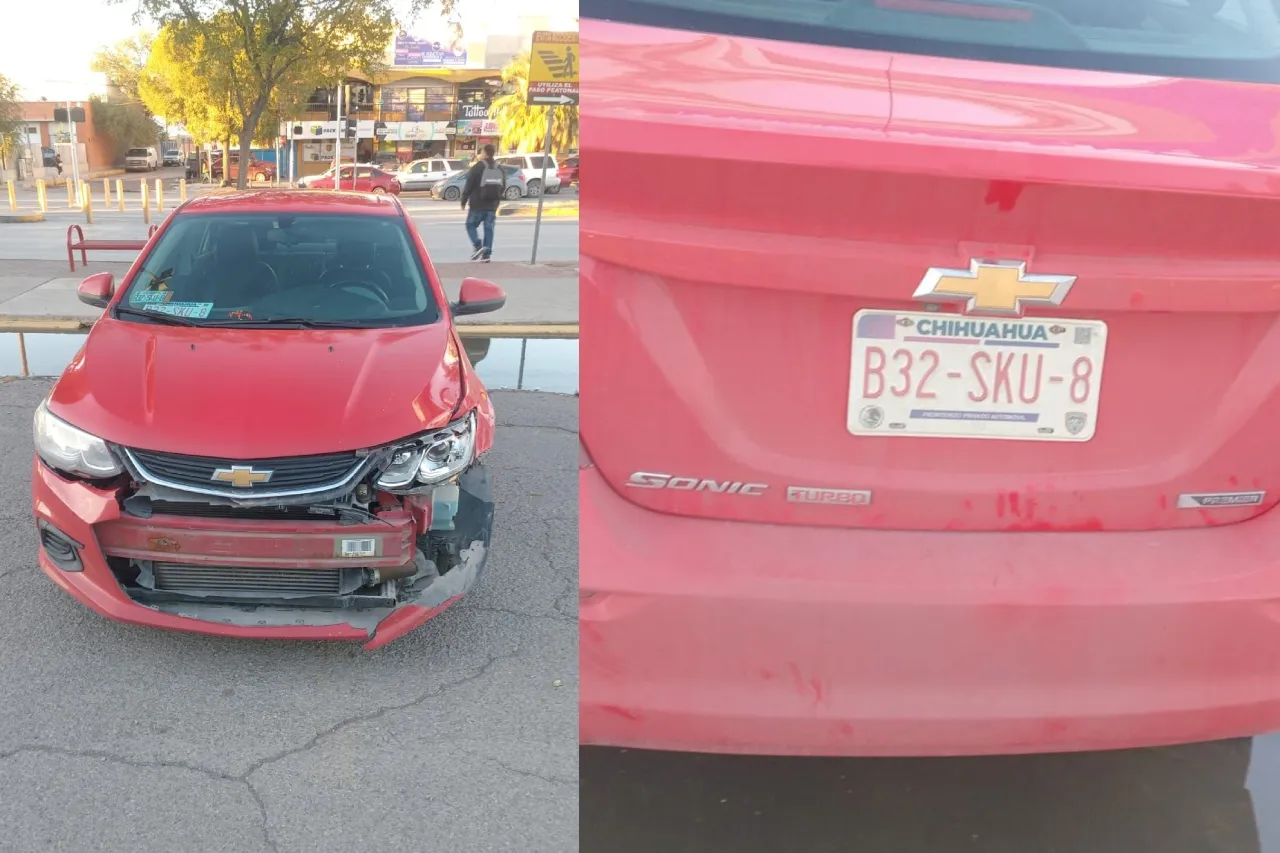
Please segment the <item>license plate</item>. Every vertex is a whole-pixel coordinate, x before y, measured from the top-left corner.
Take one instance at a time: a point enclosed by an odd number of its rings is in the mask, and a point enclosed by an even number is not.
[[[377,556],[376,538],[363,538],[361,539],[342,539],[339,543],[339,557],[368,557]]]
[[[902,312],[870,309],[858,311],[854,318],[847,429],[854,435],[1006,439],[1010,440],[1089,441],[1095,433],[1107,334],[1106,323],[1091,320],[974,318],[951,314]]]

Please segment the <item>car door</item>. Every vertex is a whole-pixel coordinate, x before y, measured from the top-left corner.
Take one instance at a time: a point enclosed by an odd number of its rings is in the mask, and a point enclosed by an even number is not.
[[[374,168],[367,166],[362,166],[357,168],[356,172],[355,189],[360,192],[372,192],[375,184],[374,177]]]
[[[406,170],[400,172],[398,176],[403,188],[408,189],[420,189],[425,188],[428,184],[427,178],[428,174],[427,170],[428,164],[424,162],[412,163]]]

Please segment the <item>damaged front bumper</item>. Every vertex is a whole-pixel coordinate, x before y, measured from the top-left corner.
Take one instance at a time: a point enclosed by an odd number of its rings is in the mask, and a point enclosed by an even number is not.
[[[474,585],[486,562],[493,524],[493,488],[485,466],[477,461],[447,484],[419,494],[370,493],[367,507],[315,495],[255,505],[158,490],[145,483],[126,482],[110,487],[65,478],[36,459],[32,471],[33,506],[41,540],[39,563],[45,573],[72,596],[108,618],[131,623],[206,634],[250,638],[363,640],[369,650],[389,643],[443,611]]]

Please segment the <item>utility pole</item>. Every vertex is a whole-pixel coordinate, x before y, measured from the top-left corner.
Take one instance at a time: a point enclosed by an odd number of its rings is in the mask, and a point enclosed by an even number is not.
[[[78,154],[78,147],[76,129],[76,123],[71,111],[72,110],[71,101],[66,101],[66,107],[70,138],[72,167],[72,179],[78,191],[79,185]]]
[[[548,105],[547,128],[539,189],[538,201],[531,258],[530,264],[536,264],[537,253],[546,187],[547,165],[550,160],[552,143],[552,134],[556,105]]]
[[[335,150],[334,183],[335,192],[341,189],[340,180],[343,144],[342,105],[343,84],[339,83],[336,89],[336,118],[335,136],[336,146]]]

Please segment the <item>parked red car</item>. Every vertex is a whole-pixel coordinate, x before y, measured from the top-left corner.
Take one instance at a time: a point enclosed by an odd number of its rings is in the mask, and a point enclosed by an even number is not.
[[[1003,753],[1114,748],[1246,736],[1280,728],[1280,452],[1279,156],[1275,143],[1280,46],[1270,3],[1232,19],[1222,3],[872,1],[840,4],[724,4],[701,0],[583,0],[583,119],[599,174],[583,202],[581,305],[581,733],[585,743],[704,751],[838,755]]]
[[[449,606],[474,584],[487,558],[494,498],[482,457],[492,447],[493,407],[458,338],[452,316],[497,310],[506,298],[497,286],[477,278],[463,281],[460,302],[449,304],[420,236],[396,199],[290,191],[273,194],[211,194],[184,204],[171,215],[116,288],[110,272],[90,276],[79,286],[80,301],[106,308],[82,348],[36,412],[32,491],[42,571],[79,601],[111,619],[170,629],[238,637],[363,640],[371,648],[390,642]]]
[[[367,165],[346,165],[341,168],[338,189],[367,193],[400,195],[401,185],[395,176],[376,167]],[[300,186],[311,189],[326,189],[331,190],[335,188],[335,170],[331,168],[322,174],[306,177],[299,182]]]
[[[250,155],[248,171],[248,181],[256,183],[265,183],[276,179],[276,169],[275,164],[259,160]],[[210,163],[210,172],[212,179],[221,180],[223,168],[221,152],[212,156]],[[230,180],[237,180],[239,176],[239,152],[232,151],[230,159]]]
[[[578,185],[579,181],[579,155],[573,155],[566,158],[561,162],[557,171],[557,175],[564,186],[574,185]]]

